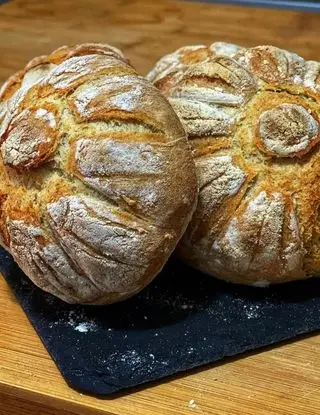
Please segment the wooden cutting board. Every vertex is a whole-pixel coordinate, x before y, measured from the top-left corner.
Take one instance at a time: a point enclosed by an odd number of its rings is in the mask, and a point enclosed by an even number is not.
[[[202,368],[135,391],[104,400],[81,395],[68,387],[65,383],[6,284],[0,275],[0,415],[64,415],[68,414],[151,415],[165,414],[170,415],[192,414],[207,415],[320,415],[320,336],[306,337],[294,342],[224,361],[220,364]],[[158,57],[183,45],[205,43],[220,40],[238,43],[243,45],[272,44],[296,51],[308,59],[320,59],[320,42],[319,37],[320,15],[286,11],[280,11],[205,4],[161,1],[125,0],[53,0],[49,1],[24,0],[14,1],[0,7],[0,82],[20,68],[32,57],[46,53],[63,44],[89,41],[108,42],[122,49],[142,74],[148,71]]]

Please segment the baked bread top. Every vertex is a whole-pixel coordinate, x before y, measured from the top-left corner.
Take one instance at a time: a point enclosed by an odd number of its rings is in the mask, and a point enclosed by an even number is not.
[[[312,61],[306,61],[296,54],[270,46],[261,46],[246,48],[224,43],[215,43],[209,46],[188,46],[162,58],[148,76],[170,101],[186,129],[193,149],[200,184],[200,192],[198,208],[178,250],[181,256],[192,265],[206,272],[231,281],[250,284],[264,285],[312,276],[320,273],[320,227],[319,212],[320,194],[319,125],[320,103],[320,63]]]
[[[85,44],[69,47],[61,47],[49,55],[35,58],[5,83],[0,92],[0,130],[1,148],[0,171],[0,233],[2,246],[9,250],[25,273],[41,288],[71,303],[109,303],[124,299],[142,289],[161,269],[183,233],[193,212],[196,203],[197,187],[194,165],[182,125],[170,105],[154,86],[138,75],[118,49],[103,44]]]

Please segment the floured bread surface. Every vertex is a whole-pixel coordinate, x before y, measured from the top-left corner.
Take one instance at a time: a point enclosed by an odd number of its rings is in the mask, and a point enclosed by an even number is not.
[[[167,101],[153,85],[138,75],[119,50],[107,45],[97,44],[85,44],[71,47],[63,47],[46,56],[33,59],[24,69],[13,76],[5,83],[0,92],[0,201],[1,205],[0,228],[1,243],[13,256],[22,269],[36,285],[68,302],[99,304],[119,301],[141,290],[161,269],[185,230],[194,210],[197,196],[197,184],[194,164],[185,133],[178,118]]]
[[[205,272],[229,281],[261,286],[320,275],[320,155],[319,151],[320,131],[319,119],[320,109],[320,63],[306,60],[297,55],[271,46],[260,46],[248,49],[220,42],[208,46],[188,46],[162,58],[148,76],[169,100],[186,128],[193,150],[200,187],[199,203],[196,212],[178,249],[178,253],[186,262]]]

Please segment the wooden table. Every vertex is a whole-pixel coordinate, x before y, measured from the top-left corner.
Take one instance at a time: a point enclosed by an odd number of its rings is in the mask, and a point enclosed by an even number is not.
[[[103,400],[84,396],[68,388],[3,279],[0,276],[0,415],[102,414],[123,415],[175,415],[179,414],[220,415],[313,415],[320,414],[320,336],[306,337],[297,341],[208,367],[126,394]],[[320,58],[320,43],[319,39],[320,15],[306,14],[298,12],[280,11],[204,4],[161,1],[125,0],[110,1],[60,0],[43,1],[23,0],[9,3],[0,7],[0,82],[34,56],[43,54],[63,44],[89,41],[108,42],[122,48],[141,73],[146,73],[158,57],[185,44],[209,43],[215,40],[223,40],[248,45],[270,43],[296,51],[307,58],[314,59]]]

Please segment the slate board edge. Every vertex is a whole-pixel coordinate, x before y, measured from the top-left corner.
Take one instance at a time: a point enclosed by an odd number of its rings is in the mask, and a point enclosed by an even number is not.
[[[135,382],[129,383],[125,386],[114,385],[102,379],[102,383],[106,386],[97,390],[97,388],[93,390],[89,388],[83,388],[77,376],[72,377],[69,373],[67,378],[55,355],[44,341],[37,327],[29,316],[31,316],[27,310],[23,301],[21,301],[16,291],[9,284],[11,290],[28,319],[48,353],[53,360],[57,368],[68,386],[82,393],[102,398],[110,395],[110,399],[115,393],[130,393],[130,389],[155,382],[170,378],[177,374],[181,375],[184,371],[188,376],[188,372],[200,367],[204,366],[204,370],[206,370],[205,366],[209,365],[213,365],[230,357],[239,358],[246,352],[255,351],[259,353],[266,347],[271,346],[275,346],[280,343],[290,340],[298,340],[298,336],[305,334],[315,335],[319,330],[317,329],[311,330],[302,330],[294,335],[294,337],[288,333],[281,339],[274,341],[267,339],[264,343],[257,346],[253,345],[249,345],[235,354],[231,353],[223,355],[213,359],[209,357],[206,361],[196,362],[191,366],[188,364],[184,367],[173,369],[171,373],[164,376],[156,376],[140,383]],[[6,273],[2,263],[0,265],[0,269],[3,270],[4,278]]]
[[[165,380],[169,381],[176,375],[182,375],[184,372],[186,377],[191,374],[192,370],[203,368],[204,371],[209,369],[208,365],[213,366],[224,361],[229,358],[241,359],[245,353],[255,351],[257,354],[262,352],[265,347],[275,347],[278,345],[290,340],[295,341],[299,341],[299,336],[303,336],[305,334],[310,334],[310,337],[315,335],[319,332],[318,328],[311,331],[308,330],[297,333],[293,337],[289,335],[280,340],[274,342],[268,341],[264,344],[258,346],[248,346],[236,354],[227,354],[214,360],[209,359],[200,363],[196,363],[192,366],[189,365],[184,368],[179,368],[164,376],[156,376],[140,383],[134,382],[125,386],[113,385],[107,382],[103,382],[108,385],[105,389],[101,389],[99,392],[84,388],[79,383],[77,377],[71,379],[69,374],[70,381],[65,379],[63,371],[57,364],[54,357],[47,348],[45,344],[43,343],[45,347],[57,366],[65,381],[70,387],[82,393],[99,398],[116,398],[118,393],[127,394],[131,394],[130,389],[142,387],[148,384],[150,388],[153,383],[157,383]]]
[[[290,339],[294,339],[298,336],[308,333],[312,334],[319,330],[319,324],[317,319],[311,327],[292,332],[288,329],[283,332],[276,340],[272,339],[272,333],[268,333],[268,335],[263,341],[258,344],[244,344],[235,351],[219,352],[213,356],[208,355],[205,359],[201,357],[191,362],[187,360],[182,363],[179,367],[172,366],[166,374],[154,374],[146,379],[132,380],[126,381],[122,384],[106,382],[103,378],[108,378],[108,374],[98,373],[99,382],[92,385],[86,382],[81,382],[83,376],[78,376],[74,373],[66,372],[59,363],[59,355],[55,356],[55,352],[54,347],[51,352],[51,345],[45,343],[45,338],[40,335],[41,331],[41,327],[38,328],[32,319],[35,315],[27,309],[28,305],[23,296],[19,291],[15,283],[11,277],[12,269],[17,267],[11,259],[9,254],[4,252],[3,261],[0,261],[0,268],[11,289],[45,347],[52,358],[67,384],[74,389],[95,396],[106,397],[117,392],[131,393],[128,389],[152,382],[159,381],[166,378],[169,379],[175,374],[198,368],[205,365],[217,363],[228,357],[232,356],[240,358],[242,353],[255,350],[258,352],[265,347],[274,345]],[[35,287],[30,281],[31,286]],[[40,289],[38,293],[42,294]],[[83,387],[83,383],[87,386]]]

